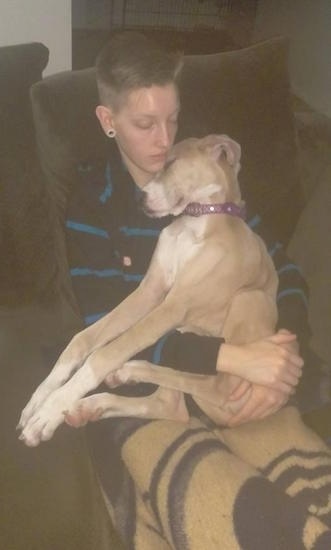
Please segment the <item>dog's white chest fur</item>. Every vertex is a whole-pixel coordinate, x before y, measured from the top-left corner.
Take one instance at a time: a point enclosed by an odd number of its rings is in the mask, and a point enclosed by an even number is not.
[[[203,245],[203,239],[206,223],[206,218],[189,218],[185,216],[176,220],[169,226],[164,229],[160,235],[157,253],[157,260],[161,266],[164,274],[166,286],[169,288],[172,287],[178,273],[181,269],[185,269],[185,264],[197,254]]]

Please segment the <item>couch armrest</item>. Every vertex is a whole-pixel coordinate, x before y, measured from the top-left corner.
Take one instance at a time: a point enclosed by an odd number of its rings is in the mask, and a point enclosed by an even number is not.
[[[295,116],[299,146],[299,163],[302,183],[306,201],[306,205],[299,219],[288,248],[289,254],[301,268],[309,286],[310,296],[308,313],[312,331],[311,347],[327,364],[331,366],[331,343],[330,339],[331,325],[331,259],[328,242],[331,231],[331,219],[330,215],[331,201],[331,120],[327,117],[314,111],[304,104],[300,104],[295,110]]]
[[[324,178],[331,164],[331,119],[323,114],[313,110],[312,108],[301,100],[295,97],[293,101],[293,107],[298,145],[298,153],[300,176],[306,203],[314,190]]]

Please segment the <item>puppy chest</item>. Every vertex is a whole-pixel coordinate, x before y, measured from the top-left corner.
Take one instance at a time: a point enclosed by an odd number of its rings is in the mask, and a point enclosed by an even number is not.
[[[173,284],[180,271],[184,270],[186,265],[194,256],[198,254],[201,246],[196,240],[192,232],[170,232],[166,235],[163,236],[159,250],[158,258],[163,270],[167,283],[170,288]]]

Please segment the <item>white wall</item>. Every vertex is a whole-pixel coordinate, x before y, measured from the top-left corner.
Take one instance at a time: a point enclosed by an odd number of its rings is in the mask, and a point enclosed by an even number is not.
[[[260,0],[257,14],[254,40],[276,35],[283,34],[290,38],[290,54],[289,65],[292,88],[295,93],[313,107],[326,115],[331,116],[331,8],[331,0]]]
[[[42,42],[49,48],[50,52],[49,62],[44,73],[46,75],[64,70],[71,69],[72,64],[71,41],[71,0],[0,0],[0,46],[16,44],[28,42]]]

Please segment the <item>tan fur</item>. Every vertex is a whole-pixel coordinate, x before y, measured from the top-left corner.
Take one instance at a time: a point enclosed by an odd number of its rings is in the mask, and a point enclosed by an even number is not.
[[[139,361],[126,362],[137,353],[154,343],[170,330],[190,331],[201,335],[224,336],[228,342],[237,344],[249,342],[274,333],[277,316],[275,298],[278,280],[272,262],[261,239],[240,218],[222,214],[194,217],[182,215],[162,231],[146,275],[139,287],[116,308],[101,320],[74,337],[59,359],[52,372],[36,391],[22,414],[20,423],[23,428],[22,437],[28,445],[37,445],[41,439],[48,439],[63,420],[63,411],[69,411],[67,421],[75,426],[97,418],[132,415],[150,418],[171,418],[185,421],[188,417],[182,392],[190,393],[202,409],[218,423],[224,422],[225,416],[223,390],[229,379],[223,382],[223,375],[215,372],[214,376],[193,375]],[[174,162],[145,187],[145,208],[150,215],[161,216],[171,213],[178,215],[189,202],[197,201],[206,203],[231,201],[241,205],[241,198],[237,176],[240,165],[240,146],[226,136],[207,136],[206,138],[185,140],[174,147],[171,158]],[[98,386],[106,377],[110,385],[131,381],[150,381],[162,386],[149,398],[126,398],[108,394],[96,395],[81,399],[84,394]]]

